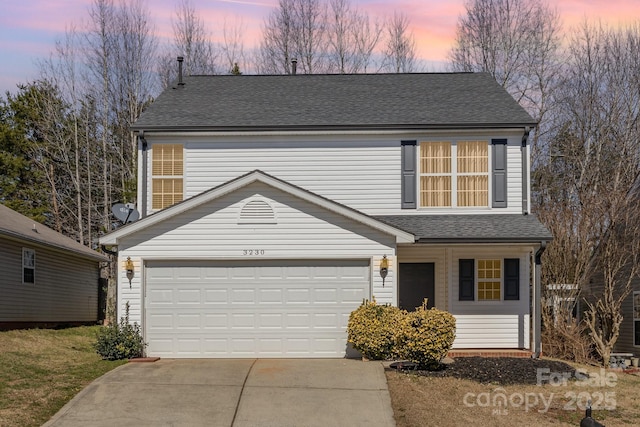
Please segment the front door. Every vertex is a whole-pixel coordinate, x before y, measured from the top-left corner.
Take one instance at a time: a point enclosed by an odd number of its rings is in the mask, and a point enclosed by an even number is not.
[[[399,263],[399,308],[409,311],[414,311],[416,307],[422,306],[424,299],[428,299],[427,307],[431,309],[434,305],[435,293],[435,286],[434,263]]]

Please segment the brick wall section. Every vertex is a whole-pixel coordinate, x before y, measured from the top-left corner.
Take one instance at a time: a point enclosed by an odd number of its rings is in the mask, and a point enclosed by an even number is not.
[[[448,357],[452,358],[461,357],[504,357],[527,358],[531,358],[532,352],[528,350],[504,350],[498,349],[494,350],[488,349],[486,350],[480,349],[478,350],[457,350],[449,351]]]

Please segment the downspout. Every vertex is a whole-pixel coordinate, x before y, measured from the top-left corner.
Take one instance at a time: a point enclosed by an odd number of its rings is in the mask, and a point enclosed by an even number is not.
[[[534,292],[534,302],[533,306],[534,322],[533,328],[534,340],[533,358],[539,358],[542,352],[541,335],[541,320],[542,322],[541,313],[541,257],[545,250],[547,245],[547,241],[542,241],[539,248],[535,254]]]
[[[523,215],[527,215],[529,213],[528,198],[528,166],[527,143],[530,132],[530,127],[525,127],[524,132],[521,143],[522,181],[522,211]]]
[[[148,145],[146,140],[144,136],[144,131],[140,131],[138,135],[141,145],[142,157],[141,155],[142,162],[141,169],[142,169],[139,175],[141,179],[141,192],[140,209],[141,217],[147,217],[147,178],[148,170],[147,172],[148,162]]]

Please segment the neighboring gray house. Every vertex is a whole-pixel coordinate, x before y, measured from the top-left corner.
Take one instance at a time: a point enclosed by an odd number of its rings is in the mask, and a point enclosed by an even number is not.
[[[630,295],[623,302],[622,307],[623,321],[620,328],[620,334],[615,346],[615,352],[628,353],[633,353],[636,357],[640,355],[640,280],[635,280],[633,284],[633,289]]]
[[[539,351],[539,258],[551,235],[530,212],[530,147],[527,135],[536,123],[488,73],[437,73],[417,74],[234,76],[192,76],[163,92],[132,127],[139,140],[137,205],[142,218],[101,238],[101,243],[118,249],[118,317],[129,304],[131,321],[141,325],[149,356],[170,357],[344,357],[348,316],[366,298],[412,310],[428,297],[430,305],[451,312],[458,322],[454,350],[493,349]]]
[[[48,326],[96,322],[99,318],[98,303],[100,263],[108,261],[106,257],[49,228],[26,217],[0,204],[0,329],[7,329],[37,326]]]

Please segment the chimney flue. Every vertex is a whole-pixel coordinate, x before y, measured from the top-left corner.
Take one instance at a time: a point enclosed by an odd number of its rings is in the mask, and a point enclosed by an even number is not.
[[[297,73],[297,60],[296,58],[292,58],[291,62],[292,66],[292,75],[296,75]]]
[[[184,58],[182,56],[178,56],[177,58],[178,64],[178,85],[180,86],[184,85],[183,78],[183,74],[182,67]]]

